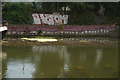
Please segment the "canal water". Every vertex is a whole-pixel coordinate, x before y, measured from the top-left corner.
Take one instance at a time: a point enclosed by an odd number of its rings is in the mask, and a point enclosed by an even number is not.
[[[105,44],[103,45],[94,45],[96,44],[90,45],[54,45],[50,44],[52,45],[44,45],[22,46],[2,46],[3,50],[2,50],[4,57],[2,61],[2,77],[5,78],[117,78],[118,76],[118,48],[116,44],[110,45]]]

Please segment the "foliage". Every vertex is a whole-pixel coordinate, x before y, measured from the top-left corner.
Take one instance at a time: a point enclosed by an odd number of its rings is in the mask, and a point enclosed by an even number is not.
[[[119,24],[120,22],[119,23],[120,19],[120,2],[115,2],[111,3],[102,3],[104,6],[106,10],[105,15],[108,16],[108,20],[107,23],[115,24]]]
[[[36,2],[38,3],[32,2],[34,3],[5,3],[5,5],[3,7],[3,12],[2,10],[3,14],[2,14],[3,16],[3,20],[7,20],[10,24],[32,24],[32,14],[35,13],[47,13],[45,14],[49,13],[52,14],[54,12],[60,12],[61,14],[65,14],[69,15],[69,19],[68,24],[73,25],[73,24],[78,25],[86,25],[95,24],[95,20],[94,22],[96,16],[99,16],[98,12],[100,9],[101,4],[105,9],[105,15],[103,15],[108,17],[108,22],[107,20],[106,24],[109,23],[118,23],[117,19],[118,20],[119,20],[118,17],[120,17],[120,2],[118,2],[114,3],[116,2],[109,3],[111,2],[102,3],[104,2],[99,3],[91,2],[92,3],[84,2],[71,2],[73,3],[67,2]],[[70,11],[67,11],[66,8],[69,7],[70,9]],[[63,7],[66,9],[62,10],[62,8]]]
[[[3,20],[5,20],[12,24],[30,24],[32,19],[31,17],[32,13],[32,8],[31,6],[30,8],[31,4],[17,3],[6,3],[4,7],[3,8],[3,15],[2,13],[3,17]]]
[[[64,27],[62,26],[64,25],[61,24],[57,25],[58,30],[61,31],[61,29]]]
[[[78,17],[77,18],[73,16],[70,16],[69,18],[69,22],[68,20],[69,24],[73,24],[76,25],[74,24],[82,25],[87,25],[94,24],[94,20],[95,16],[94,14],[90,12],[85,12],[87,13],[81,13],[81,15],[77,14],[74,14]]]

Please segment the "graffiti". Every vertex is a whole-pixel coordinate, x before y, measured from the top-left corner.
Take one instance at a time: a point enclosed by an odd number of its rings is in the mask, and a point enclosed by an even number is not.
[[[42,24],[54,25],[63,24],[67,24],[68,20],[68,15],[62,15],[48,14],[32,14],[33,19],[34,23],[35,24],[44,25]]]

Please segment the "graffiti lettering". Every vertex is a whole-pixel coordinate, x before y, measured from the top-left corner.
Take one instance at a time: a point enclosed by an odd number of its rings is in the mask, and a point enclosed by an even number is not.
[[[32,14],[33,19],[34,23],[34,24],[38,24],[43,25],[43,24],[54,25],[63,24],[67,24],[68,20],[68,15],[62,15],[48,14]]]

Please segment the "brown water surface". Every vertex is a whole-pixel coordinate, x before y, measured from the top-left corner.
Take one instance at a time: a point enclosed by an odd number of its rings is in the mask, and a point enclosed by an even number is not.
[[[6,55],[2,61],[3,62],[2,69],[3,77],[6,78],[114,78],[118,77],[118,49],[117,45],[113,45],[111,46],[106,44],[103,46],[97,46],[93,44],[94,45],[78,45],[74,46],[70,45],[45,45],[21,46],[5,46],[4,44],[2,52]]]

